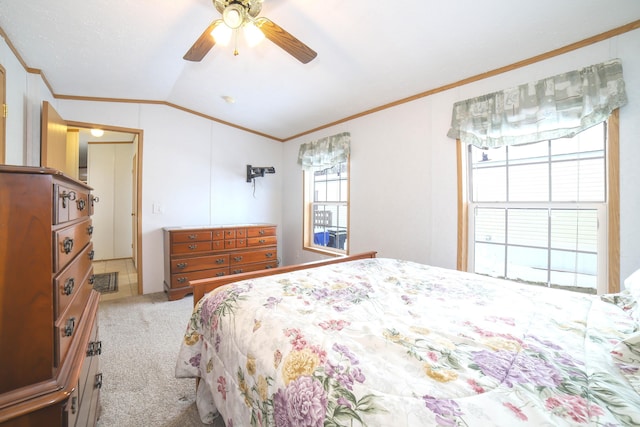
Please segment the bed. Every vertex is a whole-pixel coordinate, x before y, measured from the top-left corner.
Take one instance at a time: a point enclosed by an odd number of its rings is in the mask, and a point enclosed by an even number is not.
[[[211,423],[220,415],[227,427],[266,426],[555,426],[567,425],[640,426],[640,344],[638,296],[630,292],[599,296],[549,289],[394,259],[376,258],[374,252],[322,263],[273,269],[265,278],[250,272],[239,281],[235,278],[207,279],[193,283],[195,304],[176,362],[176,377],[198,379],[196,403],[202,422]]]

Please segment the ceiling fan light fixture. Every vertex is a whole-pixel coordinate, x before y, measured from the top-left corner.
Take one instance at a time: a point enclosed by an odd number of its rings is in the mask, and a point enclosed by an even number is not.
[[[242,26],[245,21],[246,17],[246,11],[242,4],[234,3],[227,6],[222,13],[222,18],[224,22],[229,28],[233,29],[237,29]]]
[[[213,4],[222,17],[212,22],[196,40],[183,57],[185,60],[197,62],[201,61],[216,44],[223,44],[234,43],[234,56],[238,55],[238,30],[243,27],[247,44],[253,46],[265,38],[272,42],[305,65],[318,56],[316,52],[268,18],[259,16],[264,0],[213,0]]]
[[[265,37],[264,33],[251,21],[247,21],[243,28],[244,37],[249,47],[253,47],[259,44]]]
[[[221,23],[211,31],[211,35],[214,39],[216,43],[225,46],[229,45],[233,34],[233,30],[229,27]]]

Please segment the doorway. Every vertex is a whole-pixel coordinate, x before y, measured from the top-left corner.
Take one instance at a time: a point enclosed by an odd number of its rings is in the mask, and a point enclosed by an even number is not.
[[[130,151],[130,159],[126,161],[126,165],[119,165],[114,161],[111,176],[113,180],[123,174],[131,189],[129,209],[126,214],[127,218],[121,219],[120,223],[127,222],[131,224],[129,233],[131,238],[130,249],[128,253],[135,268],[136,295],[143,294],[143,278],[141,229],[142,195],[142,158],[143,134],[142,130],[90,123],[68,121],[63,119],[47,101],[43,101],[41,147],[41,165],[54,168],[65,172],[69,176],[82,180],[80,176],[83,167],[88,167],[88,164],[80,166],[80,149],[84,150],[84,140],[88,144],[92,129],[98,129],[102,131],[102,136],[114,140],[125,137],[133,147]],[[126,167],[130,172],[124,174],[116,172],[116,165]]]
[[[122,128],[117,127],[67,121],[68,131],[78,132],[78,178],[94,188],[94,193],[99,199],[94,215],[95,233],[93,238],[96,257],[94,264],[94,274],[109,272],[118,272],[118,292],[101,295],[104,300],[142,294],[143,290],[141,258],[141,217],[141,186],[142,130]],[[90,133],[96,129],[100,129],[100,135]]]

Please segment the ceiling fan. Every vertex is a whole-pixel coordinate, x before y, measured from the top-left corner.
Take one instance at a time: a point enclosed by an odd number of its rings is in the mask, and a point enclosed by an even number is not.
[[[223,39],[229,40],[232,35],[237,37],[238,31],[242,28],[248,38],[253,37],[263,38],[265,37],[301,62],[306,64],[316,57],[317,53],[292,35],[267,18],[258,16],[262,8],[263,0],[213,0],[214,7],[222,14],[222,19],[218,19],[212,22],[182,58],[191,61],[201,61],[218,41],[221,45]],[[239,54],[235,49],[234,55]]]

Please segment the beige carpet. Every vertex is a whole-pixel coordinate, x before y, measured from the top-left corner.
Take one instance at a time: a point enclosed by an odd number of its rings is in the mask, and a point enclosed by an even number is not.
[[[181,340],[190,316],[193,301],[191,295],[177,301],[168,301],[164,293],[153,294],[101,302],[98,314],[99,320],[99,333],[102,344],[102,352],[100,359],[103,384],[101,391],[101,409],[98,427],[129,427],[148,426],[177,427],[206,426],[200,421],[195,404],[195,380],[174,378],[174,367]],[[224,427],[224,423],[219,418],[213,426]]]

